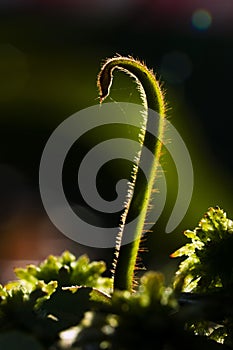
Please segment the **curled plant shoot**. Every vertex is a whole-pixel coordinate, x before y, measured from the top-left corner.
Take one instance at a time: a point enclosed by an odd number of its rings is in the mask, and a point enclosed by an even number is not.
[[[97,84],[99,89],[100,104],[109,94],[113,78],[113,73],[114,69],[122,70],[135,79],[141,95],[143,106],[147,112],[143,116],[145,119],[142,127],[140,131],[139,140],[142,146],[148,145],[154,156],[149,169],[149,174],[147,186],[142,187],[139,180],[138,171],[141,161],[146,156],[144,147],[141,147],[141,152],[138,158],[137,164],[133,169],[123,214],[122,214],[118,237],[117,236],[114,266],[114,289],[128,290],[133,292],[134,284],[134,277],[140,244],[143,232],[145,232],[145,226],[147,214],[149,208],[154,187],[154,184],[157,173],[157,165],[160,157],[162,145],[160,140],[163,133],[165,113],[165,107],[164,96],[159,83],[156,78],[153,72],[147,68],[145,64],[130,57],[117,56],[106,61],[103,65],[98,76]],[[136,228],[133,241],[126,245],[121,245],[126,229],[127,221],[135,210],[141,212],[137,217]],[[150,135],[147,131],[147,126],[151,118],[154,118],[152,111],[156,111],[159,115],[159,121],[156,126],[158,128],[157,132],[158,138],[151,139]]]

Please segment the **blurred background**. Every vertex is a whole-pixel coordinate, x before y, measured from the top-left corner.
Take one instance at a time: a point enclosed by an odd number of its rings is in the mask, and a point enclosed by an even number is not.
[[[114,250],[85,247],[68,239],[53,226],[43,208],[39,193],[38,178],[40,158],[47,140],[56,127],[73,113],[98,103],[97,97],[96,78],[102,61],[117,54],[128,55],[144,60],[149,68],[153,68],[163,83],[169,108],[168,113],[169,119],[183,137],[192,158],[195,179],[193,197],[186,215],[174,232],[165,235],[164,229],[174,204],[177,192],[177,178],[175,168],[168,154],[164,155],[163,162],[166,173],[169,194],[164,212],[147,239],[148,252],[142,255],[147,268],[159,269],[166,274],[168,281],[178,262],[169,258],[169,254],[186,242],[182,231],[194,228],[208,207],[218,205],[227,211],[229,217],[233,217],[232,191],[233,187],[232,126],[233,28],[233,2],[229,0],[100,0],[0,0],[0,142],[1,146],[0,167],[0,283],[14,278],[13,267],[41,261],[49,254],[59,254],[66,248],[78,256],[86,252],[93,259],[105,259],[110,268]],[[109,102],[125,101],[140,103],[138,93],[131,79],[120,72],[116,72]],[[67,161],[64,178],[67,194],[75,205],[80,205],[80,196],[74,188],[75,177],[79,156],[85,149],[88,139],[84,139]],[[106,174],[103,183],[108,184],[115,180],[115,170],[110,168]]]

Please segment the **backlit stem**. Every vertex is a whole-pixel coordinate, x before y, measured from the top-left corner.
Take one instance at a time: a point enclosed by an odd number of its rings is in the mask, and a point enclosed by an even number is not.
[[[149,180],[146,187],[140,184],[138,173],[138,167],[140,167],[140,161],[145,155],[142,149],[139,159],[138,166],[133,170],[131,185],[129,191],[130,195],[127,201],[123,215],[116,247],[116,256],[114,266],[114,289],[128,290],[133,291],[134,274],[141,238],[144,228],[147,213],[150,202],[157,171],[157,164],[160,156],[162,143],[157,139],[152,140],[150,135],[147,131],[147,126],[141,131],[140,139],[142,144],[148,146],[154,155],[152,163],[150,165],[149,176]],[[119,69],[124,71],[136,79],[142,98],[144,107],[146,108],[147,115],[146,126],[150,118],[154,117],[150,114],[150,110],[156,111],[160,117],[156,132],[160,140],[163,133],[165,110],[164,96],[157,80],[152,71],[147,68],[145,64],[130,57],[123,57],[119,56],[107,60],[103,66],[98,76],[98,83],[100,103],[108,96],[113,78],[112,74],[114,69]],[[126,225],[126,221],[131,217],[135,210],[140,212],[140,216],[138,216],[133,242],[126,245],[121,245],[122,239]]]

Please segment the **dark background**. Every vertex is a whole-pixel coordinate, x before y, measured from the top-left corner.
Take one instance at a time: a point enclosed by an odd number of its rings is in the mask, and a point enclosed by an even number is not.
[[[232,194],[233,160],[232,155],[232,125],[233,27],[233,4],[231,0],[215,1],[182,0],[176,1],[137,0],[117,1],[98,0],[97,1],[9,1],[0,3],[0,116],[1,120],[0,137],[1,152],[0,163],[0,265],[2,283],[12,277],[13,266],[41,260],[51,253],[59,254],[67,248],[77,255],[87,252],[91,258],[106,259],[110,267],[113,254],[112,250],[90,248],[71,241],[62,234],[52,225],[43,209],[39,193],[38,176],[40,158],[46,142],[53,130],[64,120],[77,111],[98,103],[97,97],[96,78],[102,61],[117,54],[128,55],[144,60],[149,68],[153,68],[163,82],[169,107],[168,113],[170,120],[182,136],[190,152],[194,169],[195,183],[192,201],[184,219],[173,233],[165,235],[164,230],[177,193],[177,180],[174,167],[168,155],[164,157],[169,194],[165,210],[148,239],[149,252],[144,255],[144,261],[149,268],[161,269],[169,276],[177,264],[168,255],[185,242],[182,232],[195,226],[208,207],[218,205],[227,211],[230,218],[233,213]],[[110,101],[120,101],[139,102],[138,93],[130,78],[121,73],[116,73]],[[203,29],[193,22],[194,14],[202,8],[212,22]],[[67,187],[72,197],[72,182],[67,178]],[[106,175],[106,184],[111,182],[111,168]]]

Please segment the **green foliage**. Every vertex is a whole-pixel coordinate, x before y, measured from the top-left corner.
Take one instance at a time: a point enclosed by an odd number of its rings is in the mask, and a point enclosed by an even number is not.
[[[100,312],[88,313],[82,322],[84,327],[77,337],[75,344],[78,347],[92,344],[94,349],[133,349],[137,348],[142,349],[160,348],[171,341],[165,337],[166,331],[169,334],[174,331],[174,327],[178,328],[172,320],[171,316],[177,311],[177,303],[171,289],[164,287],[162,275],[154,272],[148,272],[140,279],[140,286],[137,292],[132,294],[128,291],[122,291],[118,290],[113,293],[111,305],[105,305]]]
[[[177,292],[185,292],[180,299],[185,305],[189,305],[189,309],[194,317],[189,320],[187,324],[188,328],[198,335],[204,335],[216,341],[233,347],[233,310],[232,306],[233,290],[233,262],[232,258],[233,240],[233,224],[232,220],[228,219],[224,211],[217,207],[215,208],[210,208],[193,231],[185,231],[184,233],[191,241],[171,255],[174,257],[187,256],[181,263],[174,279],[174,287]]]
[[[215,264],[215,260],[205,260],[211,253],[212,246],[209,242],[217,242],[221,245],[223,241],[231,236],[231,223],[221,209],[210,209],[200,223],[197,229],[187,235],[192,238],[192,243],[182,248],[173,255],[187,255],[189,260],[188,268],[184,269],[185,260],[181,265],[183,277],[181,279],[179,270],[175,278],[176,288],[165,287],[162,275],[153,271],[147,272],[141,277],[136,291],[132,293],[127,290],[117,290],[111,292],[112,280],[102,277],[105,267],[101,262],[89,262],[88,257],[81,257],[77,259],[71,254],[66,252],[60,257],[51,256],[38,266],[28,266],[23,269],[16,269],[17,276],[22,278],[9,283],[5,286],[0,288],[0,346],[7,350],[21,349],[28,350],[83,350],[96,349],[129,350],[137,348],[148,350],[155,348],[161,350],[166,348],[177,350],[186,349],[187,342],[191,350],[199,347],[209,350],[227,349],[227,345],[233,348],[233,308],[231,307],[232,293],[231,283],[225,288],[221,282],[221,269],[216,271],[209,263]],[[212,281],[202,288],[200,272],[212,271]],[[191,288],[187,284],[186,278],[190,278],[190,272],[196,285],[193,293],[187,293],[186,288]]]
[[[101,303],[106,302],[109,298],[105,291],[111,292],[112,280],[101,276],[105,269],[105,264],[102,262],[90,262],[87,256],[82,256],[77,260],[72,254],[66,251],[60,257],[50,256],[38,266],[30,265],[25,268],[17,268],[15,271],[19,280],[11,282],[4,286],[0,286],[0,337],[2,332],[3,336],[15,330],[22,332],[22,337],[27,334],[32,334],[41,343],[37,343],[47,347],[57,339],[59,332],[72,326],[77,324],[82,319],[85,312],[93,307],[96,302]]]
[[[103,304],[97,310],[86,313],[81,323],[75,328],[71,329],[73,340],[68,345],[63,338],[59,343],[59,349],[68,349],[72,350],[81,349],[93,349],[98,350],[105,349],[120,350],[143,349],[147,350],[156,349],[185,349],[188,343],[190,349],[196,349],[197,347],[214,350],[219,350],[219,345],[212,341],[204,337],[197,337],[192,335],[189,331],[185,330],[187,321],[180,309],[178,302],[172,289],[164,287],[164,281],[162,275],[153,271],[144,274],[140,281],[138,291],[133,294],[126,290],[122,291],[118,290],[113,292],[111,303]],[[67,333],[61,333],[61,338]]]
[[[226,217],[226,213],[217,207],[218,208],[210,208],[193,231],[185,231],[184,234],[193,242],[187,244],[172,254],[173,257],[188,256],[181,264],[175,278],[175,287],[176,289],[188,292],[189,291],[202,293],[221,288],[224,288],[229,291],[233,288],[233,266],[232,262],[233,240],[233,222]]]
[[[30,265],[25,268],[16,268],[15,271],[16,275],[20,280],[23,285],[30,289],[33,289],[36,283],[41,280],[48,284],[51,281],[56,281],[59,287],[77,285],[82,286],[95,287],[110,293],[112,286],[112,281],[108,278],[101,277],[107,268],[103,261],[95,261],[90,263],[89,258],[85,255],[83,255],[76,260],[76,257],[66,250],[60,257],[50,256],[38,266]]]

